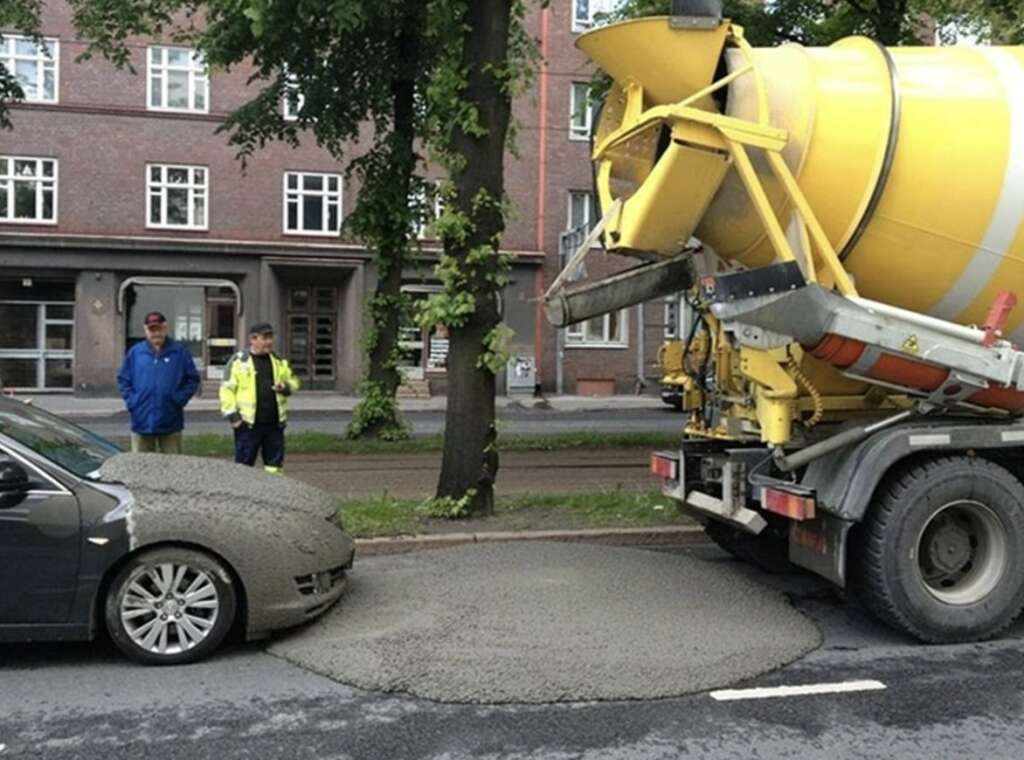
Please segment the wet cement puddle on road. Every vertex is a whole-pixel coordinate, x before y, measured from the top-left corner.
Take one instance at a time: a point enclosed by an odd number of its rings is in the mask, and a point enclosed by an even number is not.
[[[710,562],[696,557],[613,547],[538,542],[476,545],[357,562],[348,593],[333,611],[309,627],[273,642],[269,652],[336,680],[370,690],[406,693],[438,701],[480,703],[533,703],[659,698],[724,687],[788,664],[817,647],[822,639],[816,625],[790,605],[782,593],[753,581],[732,563]]]

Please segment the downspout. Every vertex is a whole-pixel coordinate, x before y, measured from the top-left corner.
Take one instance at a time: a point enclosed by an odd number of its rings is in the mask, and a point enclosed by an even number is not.
[[[546,187],[547,161],[547,108],[548,104],[550,7],[544,7],[541,12],[540,49],[541,57],[539,79],[539,145],[536,232],[536,249],[545,253],[544,263],[548,264],[545,242]],[[564,338],[563,330],[556,328],[555,385],[556,394],[562,395],[564,386],[563,371]],[[540,298],[537,305],[535,348],[537,366],[540,367],[543,353],[543,332],[546,321],[543,316],[543,307]],[[544,267],[542,264],[538,293],[543,292],[543,273]]]
[[[646,386],[645,375],[645,303],[639,303],[637,310],[637,338],[638,342],[637,353],[637,378],[635,386],[636,395],[641,395]]]

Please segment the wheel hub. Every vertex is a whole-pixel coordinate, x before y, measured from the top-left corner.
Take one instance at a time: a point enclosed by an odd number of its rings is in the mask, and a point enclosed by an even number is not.
[[[211,577],[201,570],[184,564],[162,563],[141,570],[130,583],[121,603],[121,619],[126,631],[136,645],[153,654],[175,655],[193,648],[205,640],[213,629],[219,613],[220,605],[219,595]]]
[[[944,527],[937,531],[929,545],[930,553],[930,560],[933,566],[946,572],[951,572],[963,569],[972,558],[972,547],[970,537],[966,531],[958,526],[949,525]]]
[[[1008,564],[1008,540],[1007,529],[991,508],[977,501],[965,499],[949,503],[934,513],[922,529],[918,541],[918,571],[925,590],[940,601],[952,605],[966,605],[978,603],[994,590],[1006,571]]]

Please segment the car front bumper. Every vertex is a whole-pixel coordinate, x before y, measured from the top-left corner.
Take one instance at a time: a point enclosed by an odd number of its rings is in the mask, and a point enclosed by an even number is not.
[[[257,598],[250,598],[248,621],[246,633],[247,640],[261,638],[275,630],[293,627],[313,620],[328,610],[340,599],[348,585],[348,572],[352,567],[355,551],[354,541],[348,535],[343,535],[337,552],[333,552],[330,558],[321,558],[318,563],[314,558],[296,573],[294,564],[288,574],[280,573],[272,583],[263,582]]]

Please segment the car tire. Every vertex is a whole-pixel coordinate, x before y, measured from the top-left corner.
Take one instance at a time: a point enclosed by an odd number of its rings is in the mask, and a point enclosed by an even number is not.
[[[113,579],[105,600],[105,620],[107,629],[115,645],[129,658],[146,665],[175,665],[196,662],[208,656],[220,645],[231,628],[237,611],[237,596],[231,576],[222,562],[202,552],[176,547],[162,547],[143,552],[131,558]]]
[[[899,472],[882,486],[861,529],[855,548],[857,585],[860,597],[873,613],[888,624],[926,643],[953,643],[986,640],[1006,629],[1024,608],[1024,484],[999,464],[975,457],[939,457]]]

